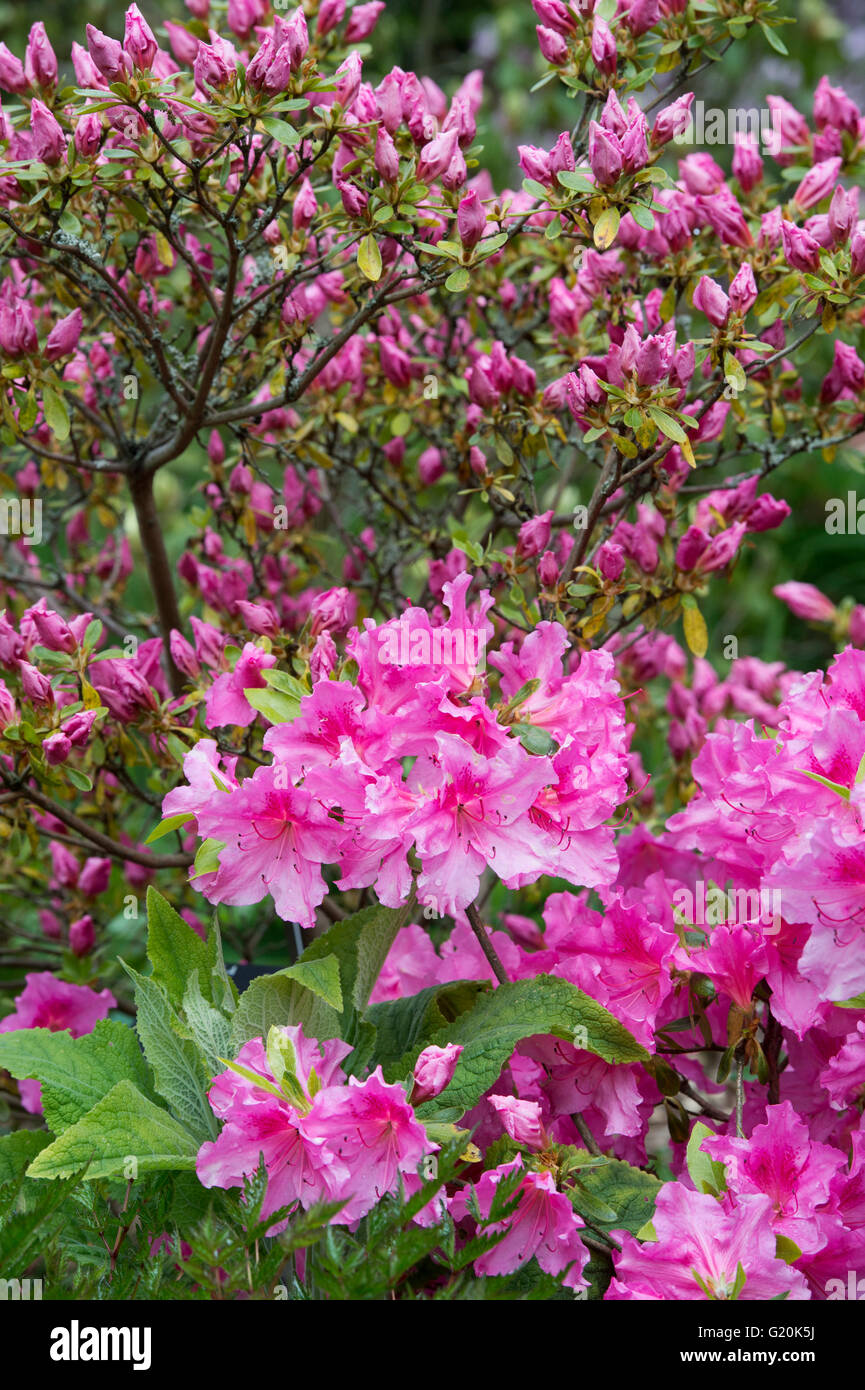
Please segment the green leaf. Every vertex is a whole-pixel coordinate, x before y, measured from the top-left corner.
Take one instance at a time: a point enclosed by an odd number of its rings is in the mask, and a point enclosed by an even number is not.
[[[302,958],[295,965],[288,967],[280,973],[285,976],[296,981],[325,1001],[332,1008],[341,1014],[344,1008],[339,963],[336,956],[331,954],[317,959],[306,960]]]
[[[152,844],[169,833],[180,828],[187,823],[195,818],[193,812],[176,814],[160,821],[144,842],[147,845]]]
[[[266,1037],[271,1026],[302,1023],[307,1034],[321,1040],[339,1036],[347,1038],[364,1008],[399,928],[407,922],[412,902],[400,909],[388,909],[376,904],[332,926],[323,936],[313,941],[292,968],[253,980],[241,996],[232,1027],[232,1045],[236,1052],[249,1038]],[[338,1009],[326,998],[335,999],[336,978],[333,964],[322,965],[325,960],[334,962],[338,970],[342,1009]],[[318,990],[310,987],[314,979]]]
[[[726,1177],[724,1164],[712,1159],[701,1147],[704,1140],[708,1137],[714,1137],[715,1132],[700,1120],[694,1124],[688,1141],[686,1160],[688,1173],[696,1191],[718,1196],[726,1190]]]
[[[568,1193],[576,1210],[584,1213],[601,1232],[622,1228],[636,1234],[653,1217],[656,1198],[662,1184],[654,1175],[620,1160],[609,1160],[602,1165],[580,1170],[578,1177],[579,1185],[573,1193]],[[601,1215],[591,1215],[585,1201],[586,1194],[613,1212],[612,1218]]]
[[[556,749],[557,745],[548,731],[530,723],[514,724],[513,729],[525,749],[531,754],[543,756],[548,755]]]
[[[470,277],[469,272],[465,267],[460,267],[452,271],[445,281],[445,287],[448,291],[456,293],[464,291],[468,286],[470,282]]]
[[[685,594],[682,598],[683,620],[684,633],[689,650],[698,658],[704,658],[708,649],[708,630],[705,620],[692,594]]]
[[[262,713],[271,724],[280,724],[292,722],[300,712],[300,702],[298,698],[284,692],[270,689],[252,688],[244,690],[243,694],[250,705]]]
[[[214,1139],[218,1131],[215,1116],[205,1096],[212,1078],[201,1052],[193,1040],[183,1036],[185,1029],[170,1001],[168,994],[152,977],[144,977],[125,963],[121,962],[135,985],[136,1014],[136,1028],[148,1062],[153,1069],[155,1089],[200,1139]]]
[[[576,171],[563,170],[557,172],[556,178],[559,184],[569,190],[594,195],[599,191],[597,185],[584,174]]]
[[[20,1130],[0,1137],[0,1190],[14,1184],[17,1191],[26,1169],[40,1151],[51,1141],[49,1136],[44,1130]],[[4,1199],[9,1195],[4,1191]]]
[[[61,443],[68,438],[70,431],[70,419],[68,409],[64,398],[49,386],[42,386],[42,404],[45,420],[55,437]]]
[[[300,131],[286,122],[274,116],[263,116],[260,121],[266,131],[284,146],[289,148],[296,144],[300,138]]]
[[[153,967],[152,981],[164,988],[171,1003],[178,1009],[182,1003],[190,976],[197,970],[203,995],[212,1003],[211,970],[217,962],[213,945],[202,941],[198,935],[180,916],[164,897],[152,887],[148,887],[146,901],[148,926],[147,953]]]
[[[473,1008],[431,1039],[439,1047],[451,1042],[464,1045],[453,1078],[443,1094],[419,1107],[420,1119],[455,1120],[468,1111],[496,1080],[519,1042],[528,1036],[553,1034],[613,1063],[627,1063],[644,1060],[647,1053],[625,1028],[607,1010],[569,982],[542,973],[531,979],[503,984],[490,993],[480,995]]]
[[[165,1110],[147,1099],[130,1080],[121,1080],[88,1113],[38,1154],[28,1169],[26,1176],[36,1178],[65,1178],[86,1168],[85,1180],[124,1176],[132,1158],[136,1162],[138,1174],[152,1171],[194,1169],[199,1146],[198,1140]]]
[[[357,258],[358,266],[364,276],[372,282],[376,282],[380,279],[382,271],[382,259],[380,250],[374,236],[370,233],[359,242]]]
[[[601,214],[594,226],[594,244],[598,250],[605,251],[613,245],[617,235],[621,219],[621,215],[616,207],[608,207]]]
[[[665,436],[680,444],[688,442],[688,437],[683,427],[670,415],[658,407],[649,405],[648,412],[653,421]]]
[[[146,1092],[150,1088],[147,1069],[131,1027],[112,1020],[100,1020],[90,1034],[74,1040],[68,1031],[60,1032],[39,1028],[12,1031],[0,1035],[0,1065],[18,1079],[33,1079],[42,1082],[42,1103],[46,1122],[57,1135],[81,1118],[122,1079],[131,1079]]]
[[[231,1020],[203,997],[199,982],[199,973],[196,968],[191,974],[183,999],[183,1012],[192,1040],[203,1055],[208,1067],[211,1078],[222,1069],[219,1060],[230,1049]]]
[[[373,1065],[381,1064],[387,1081],[401,1080],[412,1068],[406,1061],[407,1055],[427,1045],[436,1033],[445,1028],[472,1007],[478,995],[490,989],[487,981],[464,980],[430,986],[416,994],[373,1005],[368,1009],[366,1017],[376,1026],[376,1035]]]

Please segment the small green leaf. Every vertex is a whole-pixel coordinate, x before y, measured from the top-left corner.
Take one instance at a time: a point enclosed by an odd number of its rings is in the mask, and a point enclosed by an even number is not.
[[[358,266],[364,276],[372,282],[376,282],[380,279],[382,272],[382,262],[381,253],[374,236],[370,233],[359,242],[357,258]]]

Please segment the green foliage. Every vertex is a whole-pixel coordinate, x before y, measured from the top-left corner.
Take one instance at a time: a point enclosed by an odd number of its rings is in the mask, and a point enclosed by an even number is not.
[[[545,974],[499,986],[494,992],[480,995],[474,1007],[427,1041],[440,1046],[456,1042],[463,1046],[452,1081],[442,1094],[418,1108],[420,1117],[454,1121],[473,1106],[495,1081],[518,1043],[529,1036],[551,1034],[572,1042],[577,1035],[580,1047],[613,1063],[628,1063],[643,1060],[645,1052],[628,1031],[605,1009],[569,982]]]

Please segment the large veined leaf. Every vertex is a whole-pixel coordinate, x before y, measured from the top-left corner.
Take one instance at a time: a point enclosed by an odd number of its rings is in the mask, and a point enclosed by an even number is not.
[[[215,922],[206,943],[197,935],[161,894],[149,886],[147,893],[148,934],[147,953],[153,967],[153,979],[165,989],[172,1004],[177,1008],[181,1005],[192,971],[198,970],[201,993],[208,1002],[229,1006],[235,1001],[236,993],[225,972],[218,929]]]
[[[603,1007],[568,981],[542,974],[530,979],[504,984],[488,994],[480,995],[474,1007],[430,1040],[439,1046],[455,1042],[464,1045],[452,1081],[441,1095],[419,1107],[419,1117],[447,1121],[454,1121],[471,1108],[495,1081],[517,1044],[523,1039],[535,1035],[552,1034],[572,1042],[612,1063],[630,1063],[644,1060],[648,1054],[621,1023]]]
[[[127,1025],[111,1020],[100,1020],[90,1034],[74,1040],[68,1031],[56,1032],[40,1028],[26,1029],[0,1034],[0,1065],[18,1079],[34,1079],[42,1082],[42,1103],[46,1122],[57,1135],[82,1117],[121,1079],[128,1078],[146,1093],[149,1089],[148,1071],[133,1032]]]
[[[86,1169],[84,1179],[130,1176],[158,1170],[194,1169],[200,1143],[180,1122],[145,1096],[128,1079],[117,1083],[97,1105],[38,1154],[27,1170],[27,1176],[35,1178],[65,1178]]]
[[[127,965],[126,970],[135,983],[136,1028],[148,1062],[153,1069],[154,1084],[157,1091],[200,1139],[215,1138],[218,1131],[215,1116],[205,1096],[211,1079],[203,1054],[194,1040],[182,1035],[188,1031],[173,1008],[166,992],[150,977],[144,977]]]
[[[473,1006],[479,994],[488,991],[490,987],[486,981],[467,980],[434,985],[412,995],[370,1006],[365,1017],[377,1028],[372,1064],[381,1064],[387,1081],[399,1080],[408,1073],[407,1056]]]
[[[622,1161],[609,1159],[601,1163],[592,1160],[585,1154],[590,1166],[578,1169],[574,1175],[574,1186],[566,1189],[575,1209],[596,1229],[605,1232],[624,1228],[635,1235],[652,1219],[656,1198],[662,1184],[654,1175]]]

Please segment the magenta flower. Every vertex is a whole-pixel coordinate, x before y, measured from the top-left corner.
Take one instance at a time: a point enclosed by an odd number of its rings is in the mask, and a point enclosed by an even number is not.
[[[459,1057],[463,1050],[463,1046],[458,1044],[447,1044],[444,1048],[432,1045],[422,1051],[413,1069],[414,1085],[411,1096],[412,1104],[416,1106],[440,1094],[449,1084],[453,1076]]]
[[[836,606],[812,584],[794,581],[773,587],[772,591],[775,597],[785,602],[795,616],[809,621],[822,622],[833,622],[836,615]]]
[[[16,1011],[0,1020],[0,1033],[33,1028],[43,1028],[53,1031],[69,1031],[75,1039],[92,1032],[97,1022],[107,1017],[110,1009],[117,1007],[117,1001],[107,988],[97,992],[86,986],[73,984],[56,978],[50,971],[25,974],[25,989],[15,999]],[[29,1113],[42,1114],[40,1082],[22,1079],[18,1084],[23,1106]]]
[[[613,1254],[616,1274],[605,1296],[606,1300],[771,1300],[782,1296],[795,1300],[807,1300],[810,1295],[803,1275],[776,1257],[776,1234],[771,1222],[773,1208],[771,1199],[763,1194],[745,1195],[720,1202],[711,1195],[695,1192],[677,1183],[667,1183],[658,1194],[653,1221],[658,1241],[641,1243],[628,1233],[622,1233],[622,1252]]]
[[[502,1221],[483,1225],[483,1234],[505,1233],[503,1239],[474,1262],[473,1269],[480,1276],[504,1275],[520,1269],[534,1256],[545,1273],[557,1275],[567,1271],[562,1282],[567,1288],[584,1289],[589,1287],[582,1274],[590,1255],[580,1237],[583,1224],[566,1195],[557,1191],[551,1173],[527,1171],[517,1193],[520,1199],[515,1211]],[[498,1183],[502,1178],[522,1168],[522,1158],[518,1155],[515,1159],[485,1172],[475,1187],[480,1216],[489,1216]],[[459,1221],[471,1216],[468,1206],[469,1191],[466,1186],[449,1199],[448,1206],[452,1216]]]

